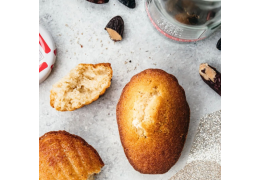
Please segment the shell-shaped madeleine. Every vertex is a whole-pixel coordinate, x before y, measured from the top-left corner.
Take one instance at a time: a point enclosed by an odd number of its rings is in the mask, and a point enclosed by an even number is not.
[[[104,164],[97,151],[84,140],[80,137],[69,133],[65,131],[53,131],[45,134],[39,138],[39,180],[66,180],[85,180],[93,178],[93,175],[100,172]]]
[[[184,89],[180,86],[176,77],[160,69],[147,69],[134,76],[133,77],[123,90],[117,106],[116,114],[119,132],[122,145],[127,158],[135,170],[145,174],[162,174],[167,172],[178,160],[181,154],[186,138],[188,132],[190,116],[190,111],[188,103],[187,103]]]

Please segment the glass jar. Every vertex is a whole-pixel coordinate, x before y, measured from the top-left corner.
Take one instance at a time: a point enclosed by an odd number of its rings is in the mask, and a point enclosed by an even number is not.
[[[220,27],[221,23],[221,0],[145,0],[145,5],[146,11],[150,20],[157,30],[167,37],[174,40],[182,42],[191,42],[200,40],[205,38],[209,36],[216,30]]]

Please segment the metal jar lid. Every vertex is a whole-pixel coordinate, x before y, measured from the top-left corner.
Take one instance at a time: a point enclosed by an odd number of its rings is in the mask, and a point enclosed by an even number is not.
[[[48,31],[41,25],[39,25],[39,83],[43,82],[49,75],[50,74],[55,62],[56,56],[56,47],[54,43],[53,39]]]

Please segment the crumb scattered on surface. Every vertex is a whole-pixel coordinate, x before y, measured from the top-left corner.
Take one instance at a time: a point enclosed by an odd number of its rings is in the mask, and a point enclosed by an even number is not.
[[[81,48],[83,48],[83,45],[80,44]]]

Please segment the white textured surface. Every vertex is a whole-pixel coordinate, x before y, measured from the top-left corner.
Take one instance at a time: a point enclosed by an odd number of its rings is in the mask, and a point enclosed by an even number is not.
[[[220,180],[221,178],[221,111],[216,111],[218,112],[211,113],[200,119],[199,127],[198,127],[196,135],[187,161],[187,165],[181,170],[173,176],[170,180]]]
[[[221,71],[220,62],[220,51],[215,48],[217,42],[221,35],[219,30],[207,39],[196,43],[186,44],[182,44],[176,43],[164,37],[155,30],[149,21],[145,12],[143,0],[137,0],[137,7],[134,9],[128,9],[116,0],[110,0],[109,4],[101,5],[92,4],[83,0],[40,0],[40,11],[39,18],[40,22],[52,35],[56,43],[57,49],[57,57],[54,69],[50,75],[40,86],[40,102],[39,106],[40,110],[40,136],[49,131],[56,130],[64,130],[82,137],[98,151],[105,164],[105,166],[97,177],[98,180],[134,180],[167,180],[185,165],[192,141],[200,118],[206,114],[220,109],[221,104],[219,95],[212,90],[201,80],[198,72],[199,64],[203,62],[207,62]],[[119,137],[116,120],[116,105],[120,96],[122,89],[132,76],[148,68],[160,68],[176,76],[186,93],[187,98],[191,111],[191,120],[188,138],[180,160],[168,173],[161,175],[144,175],[137,172],[130,165],[124,154]],[[111,63],[114,73],[111,86],[104,95],[95,102],[78,110],[71,112],[59,112],[49,106],[49,96],[52,85],[65,75],[79,63],[100,63],[107,62]],[[104,28],[110,19],[117,15],[121,15],[125,22],[125,32],[123,41],[115,43],[109,39],[108,35]]]

